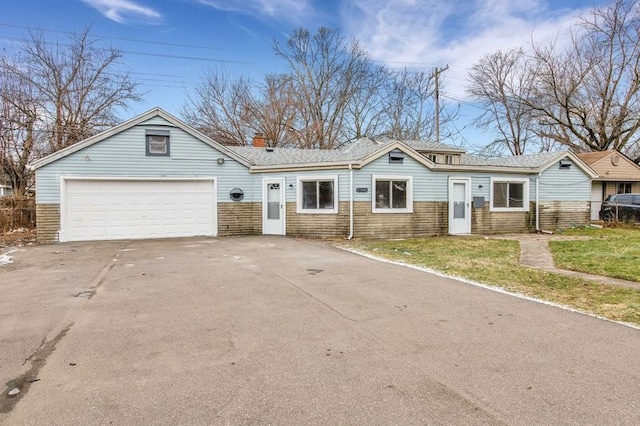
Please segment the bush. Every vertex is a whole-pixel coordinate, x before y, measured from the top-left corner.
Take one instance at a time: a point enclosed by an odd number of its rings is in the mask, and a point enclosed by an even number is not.
[[[0,197],[0,232],[7,232],[15,229],[24,228],[34,228],[36,216],[35,211],[35,200],[32,198],[22,198],[7,196],[3,197]]]

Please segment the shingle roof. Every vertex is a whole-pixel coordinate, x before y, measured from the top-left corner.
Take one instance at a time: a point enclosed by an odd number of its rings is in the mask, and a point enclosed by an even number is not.
[[[248,146],[229,146],[228,149],[245,158],[257,166],[267,166],[338,162],[359,161],[397,141],[389,139],[380,139],[360,138],[337,149],[330,149],[326,150],[316,149],[288,148],[274,148],[270,150]],[[463,149],[444,144],[419,141],[401,141],[418,151],[458,152],[463,153]]]
[[[278,148],[269,149],[246,146],[229,146],[228,149],[243,157],[255,166],[285,166],[307,164],[356,162],[362,160],[397,141],[389,139],[379,139],[361,138],[336,149],[324,149]],[[525,169],[537,169],[544,166],[558,157],[559,152],[545,152],[527,155],[490,158],[485,158],[464,153],[462,148],[440,143],[417,141],[401,141],[416,151],[443,152],[461,152],[461,166],[520,168]]]
[[[491,158],[484,158],[472,155],[465,154],[461,156],[461,164],[471,166],[486,166],[503,167],[526,168],[531,168],[533,169],[542,167],[547,164],[560,154],[557,152],[543,152],[541,153],[526,155]]]
[[[249,146],[231,147],[227,147],[237,154],[245,158],[255,165],[260,166],[291,165],[297,164],[326,163],[347,161],[351,160],[356,161],[361,158],[357,155],[346,153],[342,150],[303,149],[299,148],[275,148],[268,150],[264,148],[258,148]]]
[[[577,154],[580,159],[586,163],[586,164],[591,165],[597,161],[607,156],[613,152],[614,151],[598,151],[594,152],[589,152],[579,153]]]

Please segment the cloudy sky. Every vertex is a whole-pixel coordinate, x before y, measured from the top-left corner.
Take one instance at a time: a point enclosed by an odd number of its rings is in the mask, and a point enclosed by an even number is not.
[[[123,51],[122,70],[128,70],[144,86],[145,101],[132,107],[125,119],[157,105],[178,116],[187,95],[207,70],[222,67],[233,77],[243,76],[259,79],[266,73],[282,71],[282,63],[273,56],[271,46],[274,38],[284,41],[294,28],[303,27],[313,30],[320,26],[340,28],[345,36],[356,38],[373,59],[394,68],[406,67],[430,71],[449,64],[449,69],[442,74],[443,98],[453,106],[462,105],[461,116],[457,126],[463,129],[480,111],[467,101],[464,89],[468,68],[486,53],[526,44],[533,40],[551,40],[562,36],[562,31],[590,8],[605,4],[607,0],[163,0],[21,0],[5,2],[0,19],[0,47],[11,50],[30,30],[39,29],[50,40],[64,40],[67,34],[81,31],[88,25],[101,44],[115,46]],[[491,136],[468,129],[463,132],[471,145]]]

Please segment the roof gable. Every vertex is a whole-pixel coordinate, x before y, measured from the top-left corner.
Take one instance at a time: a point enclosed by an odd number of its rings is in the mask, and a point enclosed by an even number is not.
[[[199,140],[217,150],[229,156],[249,168],[250,164],[245,158],[238,155],[227,147],[213,140],[160,108],[156,107],[118,125],[42,158],[33,162],[32,167],[37,169],[63,158],[83,149],[98,143],[124,131],[146,123],[150,126],[156,126],[161,125],[153,120],[160,117],[167,124],[173,127],[179,128]]]
[[[577,155],[588,164],[598,175],[601,180],[617,180],[640,181],[640,166],[635,163],[625,155],[616,150],[610,150],[597,152],[581,153]]]

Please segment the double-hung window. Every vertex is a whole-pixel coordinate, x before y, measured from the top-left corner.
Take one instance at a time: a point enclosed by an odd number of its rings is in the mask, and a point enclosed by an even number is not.
[[[498,211],[529,211],[529,179],[515,178],[512,179],[492,179],[491,188],[491,210]]]
[[[372,200],[372,211],[375,213],[409,213],[413,212],[413,192],[412,177],[404,176],[378,176],[374,175],[372,185],[374,189]]]
[[[297,213],[312,213],[329,214],[338,212],[338,202],[337,198],[338,192],[338,180],[337,176],[327,176],[323,177],[299,177],[297,180]]]

